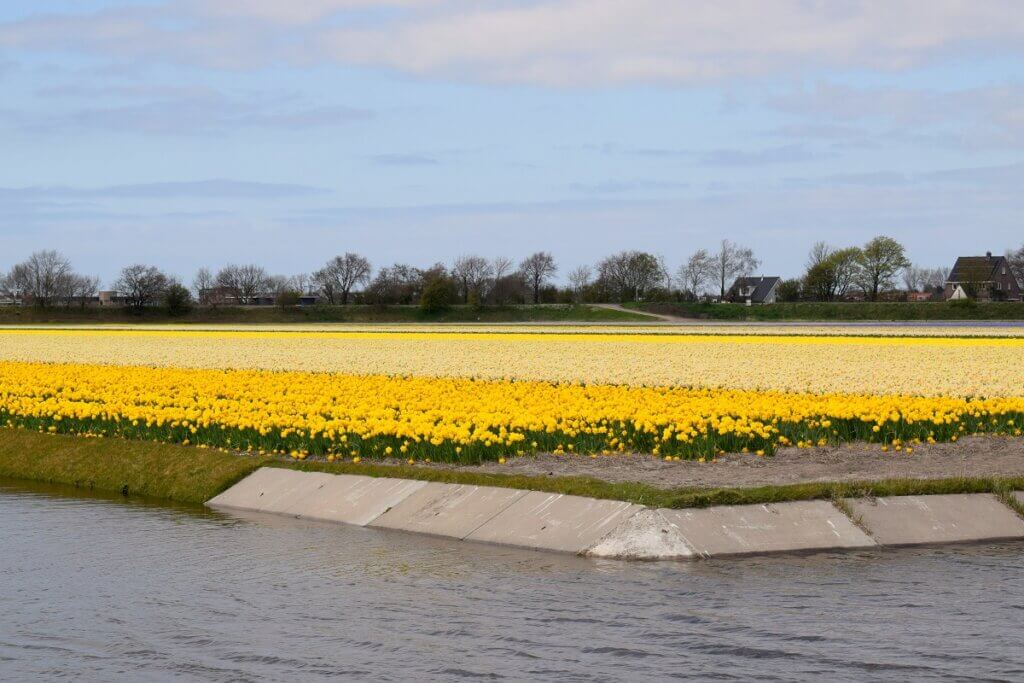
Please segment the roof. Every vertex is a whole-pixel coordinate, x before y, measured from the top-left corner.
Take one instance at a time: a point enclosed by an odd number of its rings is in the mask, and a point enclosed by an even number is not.
[[[988,254],[984,256],[958,257],[946,281],[952,283],[961,282],[985,282],[995,280],[999,268],[1007,264],[1006,256],[995,256]]]
[[[730,289],[729,293],[733,296],[739,296],[739,290],[753,286],[754,292],[748,296],[743,296],[743,298],[750,298],[752,302],[763,302],[774,288],[781,282],[781,278],[774,276],[760,276],[756,277],[741,277],[737,279]]]

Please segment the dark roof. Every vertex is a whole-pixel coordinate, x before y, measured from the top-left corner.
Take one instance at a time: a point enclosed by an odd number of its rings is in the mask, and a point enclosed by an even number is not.
[[[739,277],[732,286],[729,291],[730,296],[734,296],[739,297],[740,290],[749,287],[754,287],[754,292],[750,295],[741,297],[745,299],[750,298],[753,303],[763,302],[771,291],[782,279],[774,276],[767,277],[761,276],[759,277]]]
[[[984,256],[959,257],[948,277],[948,282],[985,282],[995,280],[999,268],[1007,264],[1006,257],[988,254]]]

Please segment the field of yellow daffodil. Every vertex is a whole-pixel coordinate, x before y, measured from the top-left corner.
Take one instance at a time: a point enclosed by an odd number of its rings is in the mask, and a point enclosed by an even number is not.
[[[0,423],[52,432],[148,439],[242,450],[345,458],[382,457],[473,462],[538,451],[587,454],[644,452],[666,457],[699,458],[739,450],[768,454],[781,445],[806,446],[862,439],[900,447],[916,441],[954,440],[964,433],[993,432],[1020,435],[1024,407],[1024,338],[775,335],[761,334],[640,334],[628,332],[514,331],[392,331],[150,330],[0,330]]]

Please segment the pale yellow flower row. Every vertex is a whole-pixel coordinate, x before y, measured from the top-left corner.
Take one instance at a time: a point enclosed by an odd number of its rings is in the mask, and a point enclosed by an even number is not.
[[[55,330],[134,331],[284,332],[300,333],[315,332],[349,333],[353,332],[406,333],[410,332],[442,334],[459,333],[477,334],[492,333],[508,334],[639,335],[677,336],[684,335],[878,337],[969,337],[1024,338],[1024,324],[972,325],[968,323],[939,324],[933,323],[895,324],[891,325],[872,323],[859,324],[769,323],[697,323],[678,324],[657,323],[640,325],[599,323],[574,325],[537,323],[499,324],[422,324],[412,323],[388,324],[319,323],[259,324],[206,323],[202,324],[56,324],[28,328],[23,325],[0,325],[0,331]]]
[[[364,375],[409,375],[433,377],[509,378],[610,384],[684,386],[811,393],[900,394],[989,397],[1024,395],[1024,339],[833,337],[799,337],[759,334],[699,335],[650,335],[600,332],[581,335],[550,331],[542,334],[486,332],[386,331],[369,328],[364,332],[124,330],[0,330],[0,360],[12,361],[312,371]]]

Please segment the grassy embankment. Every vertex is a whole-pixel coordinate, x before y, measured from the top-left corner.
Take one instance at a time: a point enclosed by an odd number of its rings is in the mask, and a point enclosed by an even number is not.
[[[862,303],[808,302],[781,303],[759,306],[747,306],[740,304],[659,303],[629,303],[624,306],[635,310],[684,318],[730,321],[955,321],[990,320],[1024,321],[1024,302],[996,302],[979,304],[971,301],[956,302],[886,303],[866,302]]]
[[[160,308],[144,311],[142,315],[133,315],[120,307],[56,307],[44,309],[7,306],[0,307],[0,324],[87,323],[125,324],[130,323],[165,323],[187,324],[210,323],[242,324],[325,323],[464,323],[473,322],[494,323],[519,322],[650,322],[652,318],[639,312],[635,313],[585,305],[489,306],[478,308],[467,306],[454,306],[443,312],[428,315],[415,306],[393,306],[383,307],[359,305],[339,306],[317,306],[303,307],[262,306],[258,307],[196,307],[187,315],[171,317]]]
[[[84,489],[150,497],[188,503],[203,503],[263,465],[303,470],[515,488],[628,501],[656,507],[679,508],[727,504],[748,504],[861,496],[911,495],[994,492],[1024,515],[1024,510],[1008,495],[1011,490],[1024,490],[1024,477],[917,480],[893,480],[847,483],[811,483],[779,486],[709,489],[687,488],[666,490],[639,483],[610,483],[583,477],[538,477],[451,471],[402,465],[335,463],[320,461],[296,461],[241,455],[172,444],[43,434],[22,429],[0,428],[0,477],[69,485]]]

